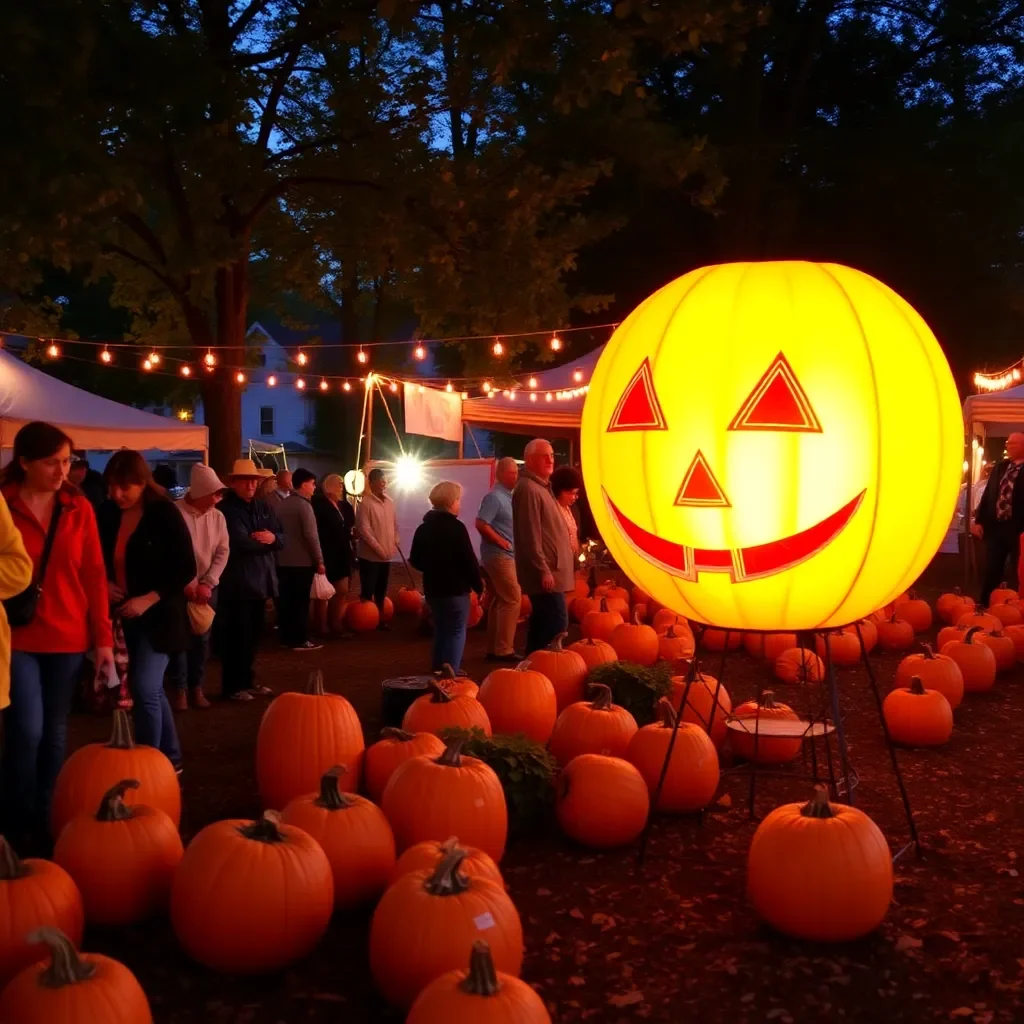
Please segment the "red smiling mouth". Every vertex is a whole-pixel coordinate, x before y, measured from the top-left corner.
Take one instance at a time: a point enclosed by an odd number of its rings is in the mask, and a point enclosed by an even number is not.
[[[728,572],[734,584],[777,574],[811,557],[826,546],[840,533],[856,512],[866,492],[862,492],[827,518],[801,532],[762,544],[735,549],[699,549],[675,543],[654,535],[635,524],[616,507],[605,491],[604,496],[611,513],[631,544],[644,558],[657,564],[672,574],[690,582],[696,582],[700,572]]]

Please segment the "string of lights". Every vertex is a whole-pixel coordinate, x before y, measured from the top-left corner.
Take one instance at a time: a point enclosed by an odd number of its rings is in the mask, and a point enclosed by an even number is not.
[[[1024,376],[1024,360],[1020,360],[1016,364],[1001,372],[993,374],[976,372],[973,377],[973,382],[976,388],[985,391],[992,391],[1003,390],[1021,381]]]

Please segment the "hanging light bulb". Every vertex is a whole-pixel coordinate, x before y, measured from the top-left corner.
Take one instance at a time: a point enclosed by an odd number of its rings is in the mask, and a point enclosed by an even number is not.
[[[148,359],[152,366],[158,366],[161,361],[161,357],[159,353],[155,351],[151,351],[148,357]]]
[[[500,357],[504,355],[505,349],[500,339],[496,339],[492,347],[492,351],[495,357]]]
[[[530,377],[527,383],[529,388],[533,389],[537,388],[538,384],[536,377]]]
[[[392,393],[396,393],[398,389],[397,382],[393,381],[389,384],[389,388]]]
[[[308,358],[305,352],[299,349],[296,356],[296,362],[301,366],[306,366],[308,362]]]
[[[489,399],[493,399],[497,393],[497,392],[492,390],[486,393],[486,397]]]
[[[447,393],[452,393],[454,389],[453,390],[453,386],[450,381],[447,384],[445,389]]]
[[[418,385],[417,389],[417,393],[422,394],[424,393],[424,388],[422,385]]]
[[[516,398],[516,391],[514,390],[510,390],[507,394],[509,399],[514,401]]]
[[[319,383],[319,387],[320,391],[325,392],[329,389],[329,385],[326,379],[322,378]]]
[[[557,352],[561,350],[562,346],[562,342],[556,333],[552,337],[549,344],[552,351]]]
[[[368,361],[368,356],[366,352],[361,348],[360,348],[357,354],[357,361],[361,364],[365,365]]]
[[[141,366],[144,371],[148,371],[152,370],[152,362],[149,358],[145,358],[142,363]]]
[[[56,344],[51,342],[51,343],[46,350],[46,354],[49,358],[54,359],[59,358],[61,352],[60,347]]]
[[[553,396],[551,392],[547,392],[545,396],[545,400],[549,402],[553,400]]]
[[[246,376],[244,372],[238,371],[235,375],[235,380],[237,384],[244,384],[246,381]]]
[[[426,348],[421,344],[417,344],[413,351],[413,355],[416,360],[421,361],[426,358]]]
[[[489,381],[484,381],[482,385],[482,390],[486,393],[491,393],[491,385]]]
[[[277,384],[277,378],[275,374],[270,374],[267,378],[266,382],[267,386],[271,387],[275,387]]]
[[[217,364],[217,359],[212,351],[208,350],[203,360],[206,367],[211,369]]]
[[[364,385],[367,390],[373,387],[374,380],[374,374],[369,372],[364,380]]]
[[[461,398],[463,401],[468,400],[469,397],[468,392],[464,391],[461,394]]]
[[[191,376],[192,372],[191,368],[188,364],[184,364],[180,367],[179,371],[182,376],[187,378]]]
[[[583,379],[583,372],[578,369],[573,373],[573,378],[575,382],[581,382]]]
[[[536,402],[537,398],[537,397],[536,393],[530,393],[529,397],[531,401]]]
[[[295,387],[299,390],[304,390],[306,386],[306,383],[302,377],[296,379],[295,383]]]
[[[342,387],[343,391],[347,392],[351,392],[351,383],[347,380],[343,382]]]
[[[113,359],[112,353],[110,352],[108,348],[104,347],[99,356],[100,360],[105,364],[110,364]]]

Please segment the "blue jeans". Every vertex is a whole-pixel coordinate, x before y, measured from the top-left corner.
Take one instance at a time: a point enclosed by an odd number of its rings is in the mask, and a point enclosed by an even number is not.
[[[190,634],[190,646],[188,651],[178,653],[170,656],[168,676],[171,683],[178,690],[202,688],[206,664],[209,656],[212,632],[212,628],[200,636]],[[216,613],[217,605],[217,590],[214,589],[209,603]]]
[[[427,599],[432,614],[434,627],[433,640],[432,671],[439,671],[446,663],[456,671],[460,670],[465,646],[470,604],[469,594],[452,597],[436,597]]]
[[[68,719],[75,690],[85,658],[84,654],[42,654],[13,651],[11,658],[10,707],[4,712],[5,738],[2,763],[4,810],[4,829],[20,835],[48,834],[50,806],[54,785],[65,756]]]
[[[528,623],[526,648],[524,652],[528,655],[546,647],[560,634],[568,631],[568,612],[565,596],[561,591],[529,595],[532,608]]]
[[[133,714],[136,742],[159,748],[177,768],[181,763],[181,753],[172,712],[163,683],[170,655],[154,651],[143,629],[137,624],[125,620],[125,638],[128,651],[128,681],[134,703]]]

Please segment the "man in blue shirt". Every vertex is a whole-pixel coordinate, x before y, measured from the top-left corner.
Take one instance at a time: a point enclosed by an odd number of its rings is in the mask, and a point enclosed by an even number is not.
[[[496,483],[481,502],[475,524],[481,538],[481,562],[492,601],[488,616],[487,660],[512,663],[520,660],[514,649],[514,639],[521,608],[521,590],[517,578],[514,556],[513,531],[512,491],[518,479],[518,464],[513,458],[501,458],[496,467]]]

